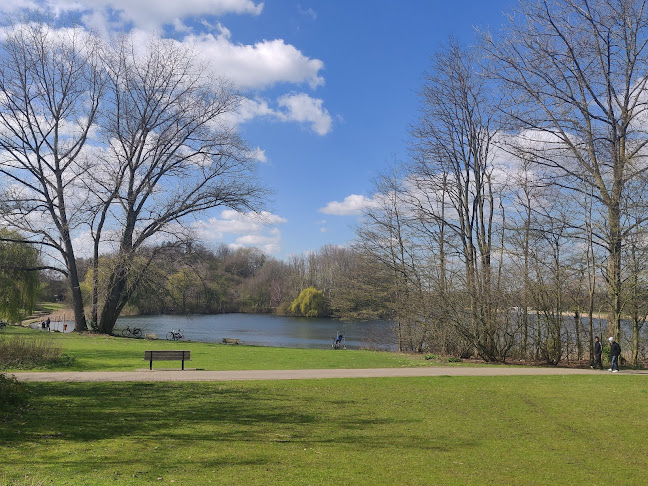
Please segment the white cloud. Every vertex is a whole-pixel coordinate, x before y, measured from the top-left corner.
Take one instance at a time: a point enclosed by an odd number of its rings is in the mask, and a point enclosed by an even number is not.
[[[251,159],[261,163],[266,163],[267,161],[268,160],[264,150],[259,147],[257,147],[249,151],[249,156]]]
[[[206,220],[197,221],[193,226],[194,231],[202,241],[211,242],[224,242],[232,235],[236,236],[234,246],[238,247],[245,246],[254,246],[269,254],[279,253],[280,249],[281,233],[277,226],[286,222],[285,218],[265,211],[258,213],[243,213],[232,210],[223,210],[218,218],[210,218]]]
[[[20,10],[27,9],[38,9],[38,2],[30,0],[3,0],[0,6],[0,11],[8,13],[14,13]]]
[[[304,55],[296,48],[280,39],[259,41],[253,45],[236,44],[231,41],[231,32],[219,23],[218,27],[219,35],[207,34],[186,36],[182,41],[194,44],[197,48],[216,70],[216,75],[224,75],[238,86],[244,89],[263,89],[282,82],[296,84],[307,83],[312,89],[324,84],[324,80],[319,73],[324,67],[324,63],[318,59],[312,59]]]
[[[330,132],[332,124],[332,119],[328,111],[322,106],[323,102],[321,99],[315,99],[304,93],[290,94],[280,97],[278,101],[279,105],[282,109],[279,113],[280,119],[291,121],[306,122],[310,123],[313,131],[320,135],[324,135]]]
[[[343,202],[333,201],[329,202],[325,207],[319,209],[319,212],[326,214],[341,216],[356,215],[360,215],[364,209],[376,206],[376,201],[361,195],[352,194],[352,195],[346,197]]]
[[[75,2],[67,0],[50,0],[39,4],[45,3],[50,10],[58,14],[62,12],[81,12],[97,21],[108,21],[110,17],[118,19],[118,25],[125,26],[131,24],[149,30],[160,30],[165,25],[176,25],[183,19],[206,15],[218,16],[226,14],[242,14],[259,15],[263,9],[264,3],[256,3],[251,0],[157,0],[154,5],[150,2],[127,0],[85,0],[81,2]],[[26,1],[10,0],[9,4],[16,3],[27,3]]]
[[[323,106],[323,100],[312,98],[306,93],[282,95],[277,101],[277,105],[274,109],[268,100],[258,98],[245,100],[241,105],[235,115],[231,117],[230,123],[237,124],[261,117],[266,117],[284,122],[290,122],[307,123],[316,134],[325,135],[332,130],[332,118],[327,110]]]

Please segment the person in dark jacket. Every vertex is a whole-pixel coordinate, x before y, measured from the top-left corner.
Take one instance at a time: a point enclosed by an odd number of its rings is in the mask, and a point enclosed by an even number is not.
[[[618,361],[619,357],[621,353],[621,349],[619,344],[615,341],[613,337],[609,337],[609,340],[611,348],[610,352],[611,360],[611,368],[608,370],[614,372],[619,372]]]
[[[593,363],[591,367],[596,368],[603,369],[602,360],[602,346],[598,336],[595,336],[594,341],[595,339],[594,346],[594,359]]]

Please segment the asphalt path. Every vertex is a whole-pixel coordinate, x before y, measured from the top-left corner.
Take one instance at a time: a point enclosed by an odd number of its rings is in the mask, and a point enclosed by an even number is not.
[[[266,380],[288,380],[352,378],[407,377],[464,376],[536,376],[559,375],[590,375],[611,374],[610,372],[590,369],[527,367],[434,367],[400,368],[344,369],[266,370],[209,371],[205,370],[172,370],[162,369],[112,372],[19,372],[13,373],[17,380],[24,382],[156,382],[175,381],[202,382]],[[636,375],[648,375],[648,371],[636,371],[622,371],[615,375],[631,374]]]

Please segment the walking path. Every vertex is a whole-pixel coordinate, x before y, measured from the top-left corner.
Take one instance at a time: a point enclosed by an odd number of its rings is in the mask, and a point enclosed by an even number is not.
[[[19,372],[13,374],[19,381],[30,382],[153,382],[163,381],[185,381],[189,382],[212,381],[282,380],[297,379],[400,377],[466,376],[517,376],[602,374],[610,372],[588,369],[554,368],[500,367],[423,367],[417,368],[336,369],[272,370],[207,371],[203,370],[143,370],[120,372]],[[648,375],[648,371],[633,371],[621,371],[619,374],[635,374]]]

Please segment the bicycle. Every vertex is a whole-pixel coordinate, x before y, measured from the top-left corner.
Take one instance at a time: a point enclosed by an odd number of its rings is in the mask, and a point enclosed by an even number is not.
[[[182,340],[184,337],[181,333],[179,329],[177,330],[173,330],[167,333],[166,338],[167,340],[171,340],[175,341],[178,340]]]
[[[122,337],[127,337],[142,338],[142,333],[141,329],[133,327],[127,326],[121,333]]]
[[[338,331],[337,336],[338,337],[332,338],[332,349],[336,350],[339,349],[346,349],[345,338],[345,336],[343,332],[339,332]]]

